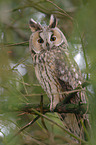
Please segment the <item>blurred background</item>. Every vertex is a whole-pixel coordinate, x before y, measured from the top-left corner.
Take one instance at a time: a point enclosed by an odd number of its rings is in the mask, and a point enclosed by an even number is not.
[[[44,120],[48,130],[47,132],[41,122],[41,119],[35,122],[35,124],[29,127],[16,136],[14,139],[11,139],[19,130],[21,128],[30,122],[36,116],[31,114],[27,114],[23,112],[19,112],[17,108],[18,104],[27,103],[40,104],[40,97],[44,92],[40,86],[36,78],[32,61],[31,56],[29,50],[29,40],[31,33],[29,26],[29,21],[31,17],[36,21],[44,25],[48,25],[49,23],[50,15],[53,14],[57,17],[58,21],[58,27],[62,30],[66,37],[68,41],[69,45],[69,50],[78,64],[86,81],[90,81],[92,83],[87,87],[87,91],[89,106],[90,117],[91,129],[91,133],[89,141],[89,145],[95,145],[96,143],[96,96],[96,39],[96,0],[60,0],[15,0],[0,0],[0,145],[7,145],[5,144],[13,145],[34,145],[40,144],[54,145],[65,144],[69,143],[70,145],[70,140],[60,128],[55,126],[51,122]],[[53,120],[60,124],[62,124],[55,113],[47,113],[46,115]],[[50,102],[45,93],[44,96],[44,104],[48,103]]]

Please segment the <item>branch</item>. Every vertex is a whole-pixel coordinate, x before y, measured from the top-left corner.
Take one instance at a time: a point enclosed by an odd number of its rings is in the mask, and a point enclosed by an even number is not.
[[[62,12],[64,12],[61,14],[63,14],[69,18],[73,21],[73,18],[65,11],[53,2],[49,0],[45,0],[48,2],[55,6],[55,7]],[[59,11],[57,12],[61,13]]]
[[[34,124],[34,122],[35,122],[41,117],[39,115],[27,124],[21,128],[11,139],[12,141],[12,138],[13,138],[19,134],[24,130],[30,126]]]
[[[11,108],[10,105],[5,104],[4,103],[2,107],[3,107],[3,112],[5,109],[5,111],[7,110],[9,112],[18,112],[18,111],[26,113],[34,114],[35,113],[31,110],[34,109],[39,112],[41,112],[41,105],[39,104],[25,103],[20,103],[22,104],[17,104],[13,106],[11,104]],[[85,113],[87,109],[87,104],[63,104],[63,102],[59,102],[61,103],[58,103],[54,111],[54,112],[61,113],[59,114],[64,113],[70,113],[81,114],[81,115]],[[50,108],[49,104],[44,104],[43,107],[43,114],[48,113],[46,112],[50,112]],[[2,110],[2,108],[0,109]]]
[[[82,115],[86,113],[87,108],[87,104],[64,104],[61,102],[58,104],[57,105],[54,111],[54,112],[63,113],[73,113]]]

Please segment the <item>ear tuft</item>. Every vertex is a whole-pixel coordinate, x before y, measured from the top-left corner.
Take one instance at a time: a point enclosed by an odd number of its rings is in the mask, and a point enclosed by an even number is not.
[[[37,30],[42,30],[42,28],[41,24],[38,23],[31,18],[29,22],[29,26],[32,32],[39,31]]]
[[[51,28],[55,28],[57,26],[57,22],[56,17],[52,14],[50,18],[49,28],[50,27]]]

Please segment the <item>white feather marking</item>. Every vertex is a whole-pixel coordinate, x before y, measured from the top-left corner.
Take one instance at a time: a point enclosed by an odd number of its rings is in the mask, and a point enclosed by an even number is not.
[[[38,23],[31,18],[30,21],[34,22],[36,24]]]
[[[76,72],[75,77],[76,75],[76,79],[78,79],[78,74]]]
[[[76,70],[74,67],[73,69],[74,73]]]

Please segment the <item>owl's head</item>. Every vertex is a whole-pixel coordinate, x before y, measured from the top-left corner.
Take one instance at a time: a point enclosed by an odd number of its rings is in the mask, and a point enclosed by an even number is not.
[[[32,36],[31,34],[29,43],[30,47],[30,50],[34,52],[35,53],[39,53],[43,50],[47,50],[45,51],[49,50],[48,51],[55,47],[55,48],[63,44],[65,44],[66,47],[67,45],[67,41],[64,35],[60,30],[61,29],[57,28],[57,22],[56,18],[52,15],[51,14],[49,26],[44,26],[44,27],[39,23],[35,22],[32,18],[31,21],[30,19],[29,26],[32,32]]]

